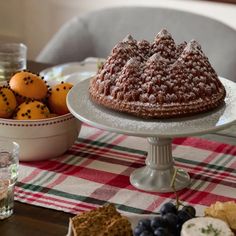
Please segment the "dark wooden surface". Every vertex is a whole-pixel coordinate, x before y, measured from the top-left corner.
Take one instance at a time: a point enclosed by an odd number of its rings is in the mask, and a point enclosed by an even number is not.
[[[14,213],[12,216],[4,220],[0,220],[0,236],[42,236],[55,235],[59,236],[62,235],[66,235],[68,227],[68,222],[69,218],[73,215],[62,212],[34,206],[17,202],[15,202]],[[27,68],[34,73],[38,73],[42,70],[50,66],[51,65],[42,64],[29,61]]]
[[[54,236],[66,235],[68,227],[68,219],[73,215],[62,212],[34,206],[17,202],[15,202],[14,213],[12,216],[7,219],[0,221],[0,235],[3,236],[41,236],[56,235]]]

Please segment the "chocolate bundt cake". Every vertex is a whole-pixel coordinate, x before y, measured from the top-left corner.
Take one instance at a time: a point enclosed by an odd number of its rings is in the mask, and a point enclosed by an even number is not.
[[[112,50],[112,52],[98,72],[96,76],[91,80],[89,89],[90,97],[94,102],[117,111],[124,112],[143,118],[160,118],[181,117],[207,111],[217,107],[223,103],[226,93],[225,89],[211,65],[201,49],[199,43],[193,40],[188,43],[185,42],[179,45],[176,45],[171,35],[165,29],[158,33],[153,43],[143,40],[138,42],[130,36],[126,37],[123,41],[118,43]]]

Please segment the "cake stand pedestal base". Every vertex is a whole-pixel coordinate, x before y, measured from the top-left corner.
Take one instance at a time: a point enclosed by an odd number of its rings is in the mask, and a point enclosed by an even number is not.
[[[187,172],[181,169],[177,169],[174,184],[174,189],[171,185],[175,171],[174,163],[172,155],[172,138],[167,138],[149,137],[147,138],[149,145],[148,155],[146,159],[146,166],[138,169],[133,172],[130,177],[130,181],[132,185],[139,189],[147,191],[160,192],[164,193],[165,192],[173,192],[176,190],[180,190],[186,187],[190,184],[190,178]]]

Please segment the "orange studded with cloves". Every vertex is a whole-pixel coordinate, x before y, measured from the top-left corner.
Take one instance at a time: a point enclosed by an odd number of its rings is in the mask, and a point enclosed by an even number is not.
[[[41,102],[37,101],[26,101],[19,105],[17,109],[15,114],[14,119],[19,120],[31,120],[44,119],[49,117],[50,116],[50,112],[47,106]]]
[[[51,88],[49,97],[48,99],[48,103],[50,110],[54,113],[61,115],[65,114],[69,112],[66,102],[66,98],[69,91],[73,86],[72,84],[68,83],[63,83],[63,82],[61,83],[56,85]]]
[[[46,98],[48,94],[48,87],[46,83],[43,79],[43,78],[33,73],[26,71],[20,71],[22,72],[18,72],[14,75],[12,77],[9,82],[9,85],[11,89],[15,92],[21,102],[29,99],[40,100],[40,101]]]
[[[14,111],[17,105],[16,98],[13,92],[10,88],[6,87],[0,87],[0,118],[10,118]]]

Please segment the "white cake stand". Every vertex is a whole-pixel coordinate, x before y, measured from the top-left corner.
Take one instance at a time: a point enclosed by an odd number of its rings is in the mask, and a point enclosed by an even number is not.
[[[207,133],[226,128],[234,123],[236,119],[236,88],[236,83],[223,78],[220,78],[226,89],[227,93],[224,105],[214,111],[185,118],[165,119],[158,119],[146,120],[111,110],[95,104],[90,100],[88,91],[89,83],[89,79],[78,83],[72,88],[67,97],[67,104],[70,111],[74,116],[84,122],[96,127],[106,130],[128,135],[146,137],[149,144],[149,148],[148,155],[146,159],[146,166],[138,169],[133,172],[130,177],[131,184],[141,190],[161,192],[173,192],[171,185],[172,178],[175,171],[171,145],[173,137],[189,136]],[[190,179],[188,173],[181,169],[178,169],[175,180],[175,189],[178,190],[182,189],[189,185]]]

